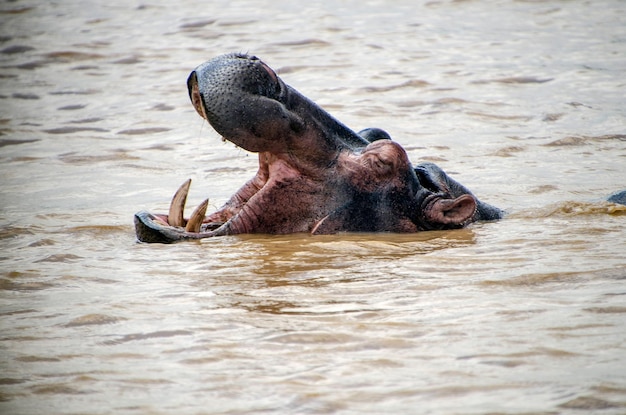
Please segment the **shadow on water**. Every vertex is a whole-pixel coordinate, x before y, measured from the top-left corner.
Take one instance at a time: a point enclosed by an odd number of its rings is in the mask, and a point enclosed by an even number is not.
[[[408,275],[427,277],[420,271],[412,271],[410,264],[419,262],[419,257],[447,249],[473,245],[476,238],[471,228],[453,231],[427,232],[409,235],[397,234],[350,234],[315,236],[300,234],[283,236],[247,235],[203,240],[202,243],[169,245],[170,249],[195,251],[186,257],[194,265],[187,265],[184,271],[173,271],[186,274],[188,283],[199,292],[213,292],[217,295],[212,301],[212,307],[264,314],[334,315],[374,312],[379,308],[364,304],[364,299],[381,289],[381,285],[401,292],[408,284],[423,285],[419,278],[407,278]]]
[[[268,284],[275,285],[299,283],[298,279],[308,280],[307,276],[314,275],[323,280],[328,273],[347,271],[340,279],[353,278],[360,273],[367,274],[367,270],[377,263],[387,264],[405,258],[453,247],[467,246],[475,243],[475,234],[471,228],[462,230],[425,232],[414,234],[350,234],[315,236],[304,234],[281,236],[257,235],[245,235],[229,238],[228,248],[238,252],[238,261],[250,263],[252,275],[267,277]],[[202,248],[210,252],[215,247],[206,245],[222,244],[217,240],[204,241]],[[207,266],[213,268],[214,263]]]

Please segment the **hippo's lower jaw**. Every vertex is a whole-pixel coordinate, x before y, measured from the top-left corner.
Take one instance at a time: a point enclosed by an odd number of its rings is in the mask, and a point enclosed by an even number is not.
[[[199,230],[195,231],[189,231],[186,227],[178,226],[173,226],[168,223],[168,215],[154,214],[147,211],[140,211],[135,214],[134,221],[136,234],[138,241],[146,243],[172,243],[195,240],[224,235],[226,234],[218,231],[225,223],[216,223],[202,224]],[[311,234],[317,235],[330,233],[334,233],[337,231],[322,230],[321,226],[328,217],[324,217],[313,228]]]
[[[183,228],[170,226],[163,218],[152,214],[146,211],[141,211],[135,214],[134,219],[136,235],[139,241],[149,243],[168,243],[186,240],[199,239],[196,233],[186,232]]]
[[[136,235],[139,241],[149,243],[170,243],[204,238],[216,236],[215,228],[222,224],[211,224],[203,225],[198,232],[188,231],[183,227],[173,226],[168,223],[166,215],[158,215],[145,211],[141,211],[135,214],[134,219]]]

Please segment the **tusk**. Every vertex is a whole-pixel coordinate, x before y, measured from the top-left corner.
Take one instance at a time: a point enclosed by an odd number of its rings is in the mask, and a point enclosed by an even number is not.
[[[190,188],[191,179],[189,179],[183,183],[176,192],[171,202],[168,217],[168,221],[169,225],[181,227],[184,226],[184,222],[183,213],[186,201],[187,196]]]
[[[186,232],[190,232],[197,233],[199,232],[203,221],[205,217],[206,212],[208,205],[208,199],[205,199],[193,212],[186,225],[185,230]]]

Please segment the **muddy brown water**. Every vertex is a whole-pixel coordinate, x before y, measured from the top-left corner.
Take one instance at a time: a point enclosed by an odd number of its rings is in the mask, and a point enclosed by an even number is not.
[[[626,208],[602,202],[603,197],[626,187],[626,3],[619,1],[284,1],[78,1],[42,2],[25,0],[0,3],[0,412],[8,414],[381,414],[543,414],[626,414]],[[510,211],[508,219],[460,230],[409,235],[359,234],[313,237],[306,235],[229,237],[172,245],[137,244],[131,218],[137,210],[165,211],[175,188],[192,177],[191,205],[208,196],[215,209],[255,172],[256,157],[225,142],[193,111],[184,86],[188,71],[209,58],[230,51],[248,51],[261,57],[288,82],[354,129],[382,127],[407,149],[412,162],[434,161],[485,200]]]

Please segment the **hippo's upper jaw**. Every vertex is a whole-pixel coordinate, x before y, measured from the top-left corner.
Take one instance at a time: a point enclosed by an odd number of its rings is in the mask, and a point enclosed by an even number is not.
[[[203,202],[187,220],[182,215],[189,187],[189,180],[175,193],[168,215],[140,212],[135,215],[135,226],[138,239],[145,242],[166,242],[245,233],[283,234],[301,232],[320,234],[346,231],[363,232],[415,232],[420,230],[454,228],[482,219],[479,201],[465,188],[452,180],[434,165],[413,168],[404,149],[380,129],[369,129],[358,135],[281,80],[274,71],[256,57],[239,54],[230,54],[215,58],[201,65],[190,74],[187,82],[190,98],[197,112],[204,118],[227,140],[249,151],[259,153],[259,169],[256,175],[236,192],[218,211],[206,216],[207,201]]]
[[[304,128],[304,122],[296,113],[287,109],[281,102],[287,93],[284,85],[274,72],[257,58],[240,55],[227,55],[204,63],[191,73],[187,81],[190,98],[198,114],[205,119],[226,139],[240,147],[252,152],[285,152],[293,136],[301,133]]]
[[[190,98],[197,112],[211,124],[215,130],[227,140],[242,148],[252,152],[291,153],[303,160],[311,159],[321,164],[327,165],[341,148],[367,145],[366,141],[281,80],[272,69],[256,57],[240,54],[230,54],[221,56],[200,65],[191,73],[187,81]]]

